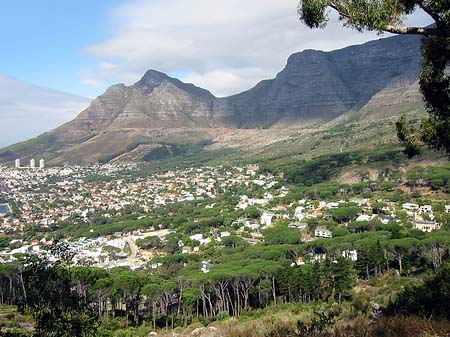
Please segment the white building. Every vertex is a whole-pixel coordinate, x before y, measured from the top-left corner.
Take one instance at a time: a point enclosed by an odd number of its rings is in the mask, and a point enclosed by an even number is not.
[[[31,159],[30,162],[30,168],[34,169],[35,167],[36,169],[36,163],[34,159]]]
[[[307,228],[307,224],[306,223],[296,222],[292,222],[287,226],[290,228],[295,228],[301,230],[305,230]]]
[[[265,213],[261,215],[261,220],[260,222],[262,226],[271,226],[272,224],[272,219],[274,215],[271,213]]]
[[[404,210],[412,211],[416,211],[415,210],[419,209],[419,205],[411,203],[405,203],[401,205]]]
[[[203,239],[203,234],[199,233],[200,234],[195,234],[190,236],[191,241],[192,240],[199,241]]]
[[[315,231],[315,237],[320,238],[332,238],[332,232],[330,230],[321,228],[317,228]]]
[[[15,168],[18,168],[16,169],[20,168],[21,163],[20,160],[21,159],[16,159],[15,162]]]
[[[359,215],[356,219],[356,221],[365,221],[369,222],[376,218],[376,215],[370,215],[363,214]]]
[[[206,261],[202,261],[201,266],[201,268],[200,268],[203,273],[208,273],[210,271],[211,265],[210,261],[208,260]]]
[[[44,159],[40,159],[39,163],[39,167],[42,169],[45,168],[45,163]]]
[[[356,261],[358,260],[357,253],[357,251],[355,250],[346,250],[342,252],[342,257],[349,259],[355,262]]]
[[[302,206],[298,206],[295,210],[295,212],[294,216],[300,221],[302,221],[305,217],[304,213],[303,213],[305,209],[306,208]]]
[[[424,232],[430,232],[434,230],[440,229],[440,224],[434,221],[416,220],[414,226],[414,228],[420,230]]]

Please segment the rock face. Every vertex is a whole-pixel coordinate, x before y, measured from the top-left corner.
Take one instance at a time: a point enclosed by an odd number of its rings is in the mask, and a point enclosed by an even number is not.
[[[418,95],[416,86],[420,65],[420,38],[413,36],[398,36],[330,52],[307,50],[290,56],[286,66],[274,79],[262,81],[253,88],[240,94],[224,98],[216,98],[208,91],[180,81],[155,70],[149,70],[138,82],[131,86],[120,84],[112,86],[102,95],[98,97],[72,121],[35,139],[9,147],[0,152],[0,162],[9,161],[16,157],[28,158],[32,155],[41,155],[56,162],[84,162],[108,161],[140,148],[150,148],[159,142],[181,143],[200,142],[217,138],[222,128],[245,129],[304,127],[329,122],[349,112],[357,111],[368,104],[389,96],[389,101],[399,104]]]
[[[415,36],[401,36],[375,41],[330,52],[307,50],[290,56],[286,66],[274,79],[260,82],[257,86],[250,90],[224,99],[223,105],[234,115],[234,119],[238,126],[243,127],[272,126],[277,123],[285,124],[295,122],[307,123],[316,120],[328,120],[338,116],[347,111],[360,109],[378,92],[388,87],[406,87],[414,84],[417,80],[420,68],[420,39]]]

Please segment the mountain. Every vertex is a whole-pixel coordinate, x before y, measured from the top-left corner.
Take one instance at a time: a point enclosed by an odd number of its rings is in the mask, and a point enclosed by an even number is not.
[[[80,110],[89,105],[89,99],[82,97],[58,91],[37,86],[6,76],[0,75],[0,118],[2,122],[0,124],[0,146],[4,146],[34,137],[52,128],[54,128],[74,118]]]
[[[255,147],[263,147],[292,137],[288,130],[319,129],[330,128],[342,122],[370,119],[375,120],[406,110],[420,107],[422,103],[417,88],[417,81],[420,68],[420,38],[413,36],[397,36],[329,52],[307,50],[290,56],[286,66],[275,78],[258,83],[254,88],[239,94],[223,98],[216,98],[207,90],[182,82],[156,70],[150,70],[137,82],[129,87],[122,84],[112,86],[102,95],[98,97],[72,121],[29,141],[14,145],[0,151],[0,161],[11,161],[17,157],[27,159],[33,156],[42,156],[54,164],[66,162],[105,162],[122,159],[134,160],[139,159],[150,160],[183,153],[199,147],[240,149],[248,143]]]
[[[180,81],[155,70],[149,70],[138,82],[131,86],[120,84],[112,86],[102,95],[96,98],[87,109],[83,111],[72,121],[57,129],[53,132],[60,141],[75,141],[81,137],[98,133],[103,131],[136,130],[171,128],[185,128],[208,127],[208,111],[214,96],[208,91]]]
[[[407,87],[417,81],[420,68],[420,38],[416,36],[398,36],[379,40],[330,52],[307,50],[290,56],[286,66],[273,80],[262,81],[255,87],[245,92],[224,99],[226,105],[233,114],[240,127],[273,126],[277,124],[283,126],[300,123],[307,124],[316,121],[330,120],[350,110],[357,110],[363,107],[377,93],[386,88],[401,87]]]

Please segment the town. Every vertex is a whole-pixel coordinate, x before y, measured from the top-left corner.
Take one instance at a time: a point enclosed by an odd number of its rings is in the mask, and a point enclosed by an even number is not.
[[[120,164],[56,167],[45,168],[42,160],[40,167],[23,168],[18,161],[15,168],[0,167],[0,233],[2,238],[0,256],[1,262],[10,262],[25,254],[43,254],[52,259],[50,246],[55,240],[65,242],[73,254],[75,263],[95,266],[107,269],[122,266],[132,269],[156,269],[161,265],[156,258],[167,255],[167,243],[176,238],[176,246],[170,252],[201,255],[202,251],[238,240],[248,245],[256,245],[267,241],[268,230],[282,224],[300,243],[339,236],[346,232],[363,232],[371,223],[408,225],[422,233],[441,229],[442,215],[450,213],[450,205],[439,204],[435,211],[432,205],[402,202],[341,194],[327,200],[305,198],[285,201],[290,191],[284,178],[262,171],[259,165],[203,167],[190,168],[146,175],[137,174],[140,169],[137,164]],[[179,220],[170,205],[187,205],[204,210],[205,216]],[[299,256],[292,265],[302,265],[308,260],[325,259],[325,255],[321,253],[307,257]],[[341,255],[355,261],[359,258],[357,250],[344,250]],[[209,272],[210,261],[204,260],[200,265],[203,272]],[[213,223],[216,215],[221,215],[226,219],[217,226]],[[191,228],[179,225],[187,222],[194,223]],[[224,199],[227,194],[233,197]]]

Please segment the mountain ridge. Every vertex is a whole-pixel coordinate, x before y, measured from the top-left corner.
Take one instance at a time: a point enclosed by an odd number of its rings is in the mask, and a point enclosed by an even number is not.
[[[11,161],[14,156],[27,158],[37,153],[57,163],[82,161],[96,162],[123,156],[130,149],[143,154],[164,143],[183,144],[213,141],[223,136],[223,130],[257,129],[309,128],[323,125],[346,114],[359,111],[369,104],[373,108],[381,103],[371,103],[372,97],[384,97],[398,105],[408,103],[411,99],[404,96],[404,92],[412,91],[415,103],[420,95],[415,96],[417,80],[420,67],[420,38],[413,36],[396,36],[329,52],[306,50],[289,56],[285,67],[273,79],[263,80],[250,89],[232,96],[217,98],[208,90],[184,82],[153,69],[148,70],[135,84],[128,86],[121,84],[111,86],[73,120],[45,134],[40,138],[4,149],[0,154],[0,162]],[[389,91],[399,92],[390,98]]]

